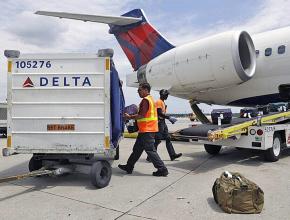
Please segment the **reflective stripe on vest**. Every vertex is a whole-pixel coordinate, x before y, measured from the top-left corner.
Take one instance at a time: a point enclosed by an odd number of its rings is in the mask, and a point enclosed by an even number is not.
[[[155,106],[154,100],[153,100],[152,96],[148,95],[147,97],[143,97],[149,102],[149,106],[148,110],[145,115],[145,117],[137,120],[137,122],[139,130],[140,133],[149,132],[158,132],[158,123],[157,110]]]

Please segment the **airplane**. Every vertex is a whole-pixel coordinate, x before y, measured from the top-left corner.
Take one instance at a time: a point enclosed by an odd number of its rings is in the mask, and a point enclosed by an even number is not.
[[[290,27],[278,29],[250,36],[246,31],[241,30],[222,33],[179,46],[174,46],[149,23],[142,9],[135,9],[120,16],[106,16],[59,12],[37,11],[36,14],[41,15],[95,22],[109,24],[109,34],[114,34],[118,42],[132,65],[134,72],[126,76],[127,86],[138,87],[138,83],[149,82],[153,90],[168,89],[171,95],[180,98],[190,100],[192,108],[202,123],[208,123],[208,120],[196,104],[201,103],[236,106],[250,106],[265,105],[269,103],[280,102],[290,99],[290,76],[288,72],[290,68],[290,53],[288,47],[288,36],[290,36]]]

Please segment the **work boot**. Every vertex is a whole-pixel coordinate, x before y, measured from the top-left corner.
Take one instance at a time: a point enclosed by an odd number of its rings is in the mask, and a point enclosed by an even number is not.
[[[170,156],[171,161],[173,161],[178,158],[182,156],[182,153],[177,153],[179,154],[175,154],[172,156]]]
[[[128,174],[132,174],[133,168],[129,168],[127,165],[123,165],[119,164],[118,167],[122,170],[126,171],[127,173]]]
[[[168,171],[167,168],[162,168],[164,169],[159,169],[151,174],[154,176],[158,176],[158,177],[162,176],[166,177],[168,175]]]

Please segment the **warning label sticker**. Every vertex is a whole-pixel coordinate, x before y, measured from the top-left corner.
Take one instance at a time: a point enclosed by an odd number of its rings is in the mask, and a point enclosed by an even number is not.
[[[47,126],[47,130],[50,131],[74,131],[75,129],[75,125],[73,124],[48,124]]]

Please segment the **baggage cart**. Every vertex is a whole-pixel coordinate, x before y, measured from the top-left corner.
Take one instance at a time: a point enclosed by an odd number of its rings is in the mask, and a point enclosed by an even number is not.
[[[92,184],[99,188],[107,186],[111,178],[111,164],[118,154],[118,144],[122,136],[123,130],[122,112],[124,101],[120,81],[112,60],[113,50],[101,50],[96,54],[75,53],[67,54],[21,54],[17,51],[4,51],[8,61],[8,122],[7,147],[2,151],[5,156],[13,153],[26,154],[33,154],[29,164],[29,171],[33,172],[37,170],[55,170],[59,174],[77,171],[90,174]]]

